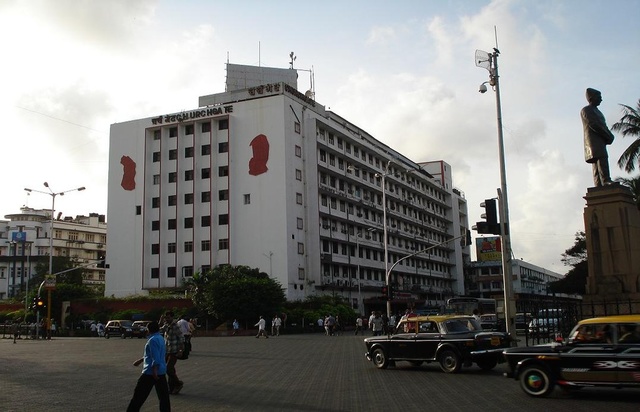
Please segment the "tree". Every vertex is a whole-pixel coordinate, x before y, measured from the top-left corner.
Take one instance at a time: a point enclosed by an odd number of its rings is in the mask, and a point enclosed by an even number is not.
[[[618,166],[622,168],[629,173],[635,170],[636,165],[640,162],[640,98],[637,104],[637,109],[626,105],[620,104],[623,108],[623,116],[619,121],[612,125],[612,130],[621,132],[623,137],[630,136],[635,137],[635,139],[624,152],[623,152],[618,161]]]
[[[586,283],[588,275],[587,247],[586,240],[586,235],[584,231],[580,231],[575,234],[575,242],[573,246],[565,251],[562,255],[562,261],[564,265],[573,267],[567,273],[564,278],[554,282],[549,283],[548,291],[556,293],[577,294],[584,294],[586,290]]]
[[[634,178],[616,178],[615,181],[620,183],[630,189],[633,196],[634,201],[640,210],[640,175]]]
[[[205,273],[195,275],[184,284],[191,288],[193,303],[200,309],[222,321],[236,318],[246,320],[256,319],[261,315],[268,319],[275,313],[280,312],[286,300],[281,284],[264,273],[246,266],[220,265]]]

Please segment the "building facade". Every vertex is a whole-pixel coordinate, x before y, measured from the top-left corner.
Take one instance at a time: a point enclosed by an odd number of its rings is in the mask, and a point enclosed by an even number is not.
[[[74,259],[77,264],[84,266],[84,285],[105,285],[105,270],[101,262],[105,260],[107,229],[105,216],[92,213],[88,216],[82,216],[58,218],[53,220],[53,239],[50,238],[52,225],[51,210],[22,207],[20,213],[6,215],[4,220],[0,221],[0,300],[15,297],[20,291],[39,286],[29,282],[35,273],[36,264],[48,265],[51,245],[53,248],[53,257],[62,256]]]
[[[310,91],[303,95],[297,90],[289,70],[275,69],[268,78],[257,76],[255,82],[241,86],[227,87],[228,92],[200,97],[199,108],[185,112],[145,118],[111,125],[110,141],[108,214],[109,224],[106,295],[125,296],[160,288],[182,288],[184,279],[220,264],[245,265],[262,270],[281,283],[289,300],[300,300],[315,294],[340,294],[361,310],[381,303],[381,287],[386,284],[384,234],[386,225],[388,266],[395,265],[390,278],[397,291],[394,303],[439,304],[449,296],[463,293],[463,265],[469,258],[469,248],[459,244],[468,227],[464,195],[451,184],[451,167],[444,162],[416,163],[373,138],[368,133],[312,100]],[[437,179],[429,170],[444,171]]]

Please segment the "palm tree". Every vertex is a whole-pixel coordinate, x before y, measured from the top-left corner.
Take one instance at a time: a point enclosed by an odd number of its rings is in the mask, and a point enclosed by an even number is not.
[[[623,108],[623,116],[619,121],[612,125],[612,130],[621,132],[623,137],[628,136],[634,136],[635,140],[630,145],[622,154],[618,161],[618,166],[622,168],[627,172],[631,172],[635,170],[636,164],[640,162],[640,98],[637,104],[637,109],[626,105],[620,104]]]
[[[634,201],[640,211],[640,175],[633,178],[616,178],[615,181],[620,183],[624,186],[630,189],[633,196]]]

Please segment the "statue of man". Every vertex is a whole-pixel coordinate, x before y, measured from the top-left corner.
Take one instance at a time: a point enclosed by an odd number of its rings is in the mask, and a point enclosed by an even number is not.
[[[614,136],[606,125],[605,117],[598,108],[602,100],[601,92],[591,88],[586,88],[586,97],[589,104],[581,110],[581,115],[584,133],[584,139],[585,161],[592,164],[594,183],[596,187],[607,185],[612,183],[610,175],[606,145],[610,145],[614,140]]]

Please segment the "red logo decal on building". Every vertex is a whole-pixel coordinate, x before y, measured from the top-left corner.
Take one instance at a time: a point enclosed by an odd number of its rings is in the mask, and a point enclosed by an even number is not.
[[[120,162],[123,166],[123,175],[121,185],[124,190],[130,191],[135,189],[136,163],[128,156],[122,156]]]
[[[268,161],[269,157],[269,143],[267,137],[263,134],[259,134],[250,142],[250,146],[252,146],[253,152],[253,156],[249,162],[249,174],[255,176],[265,173],[268,169],[266,165]]]

